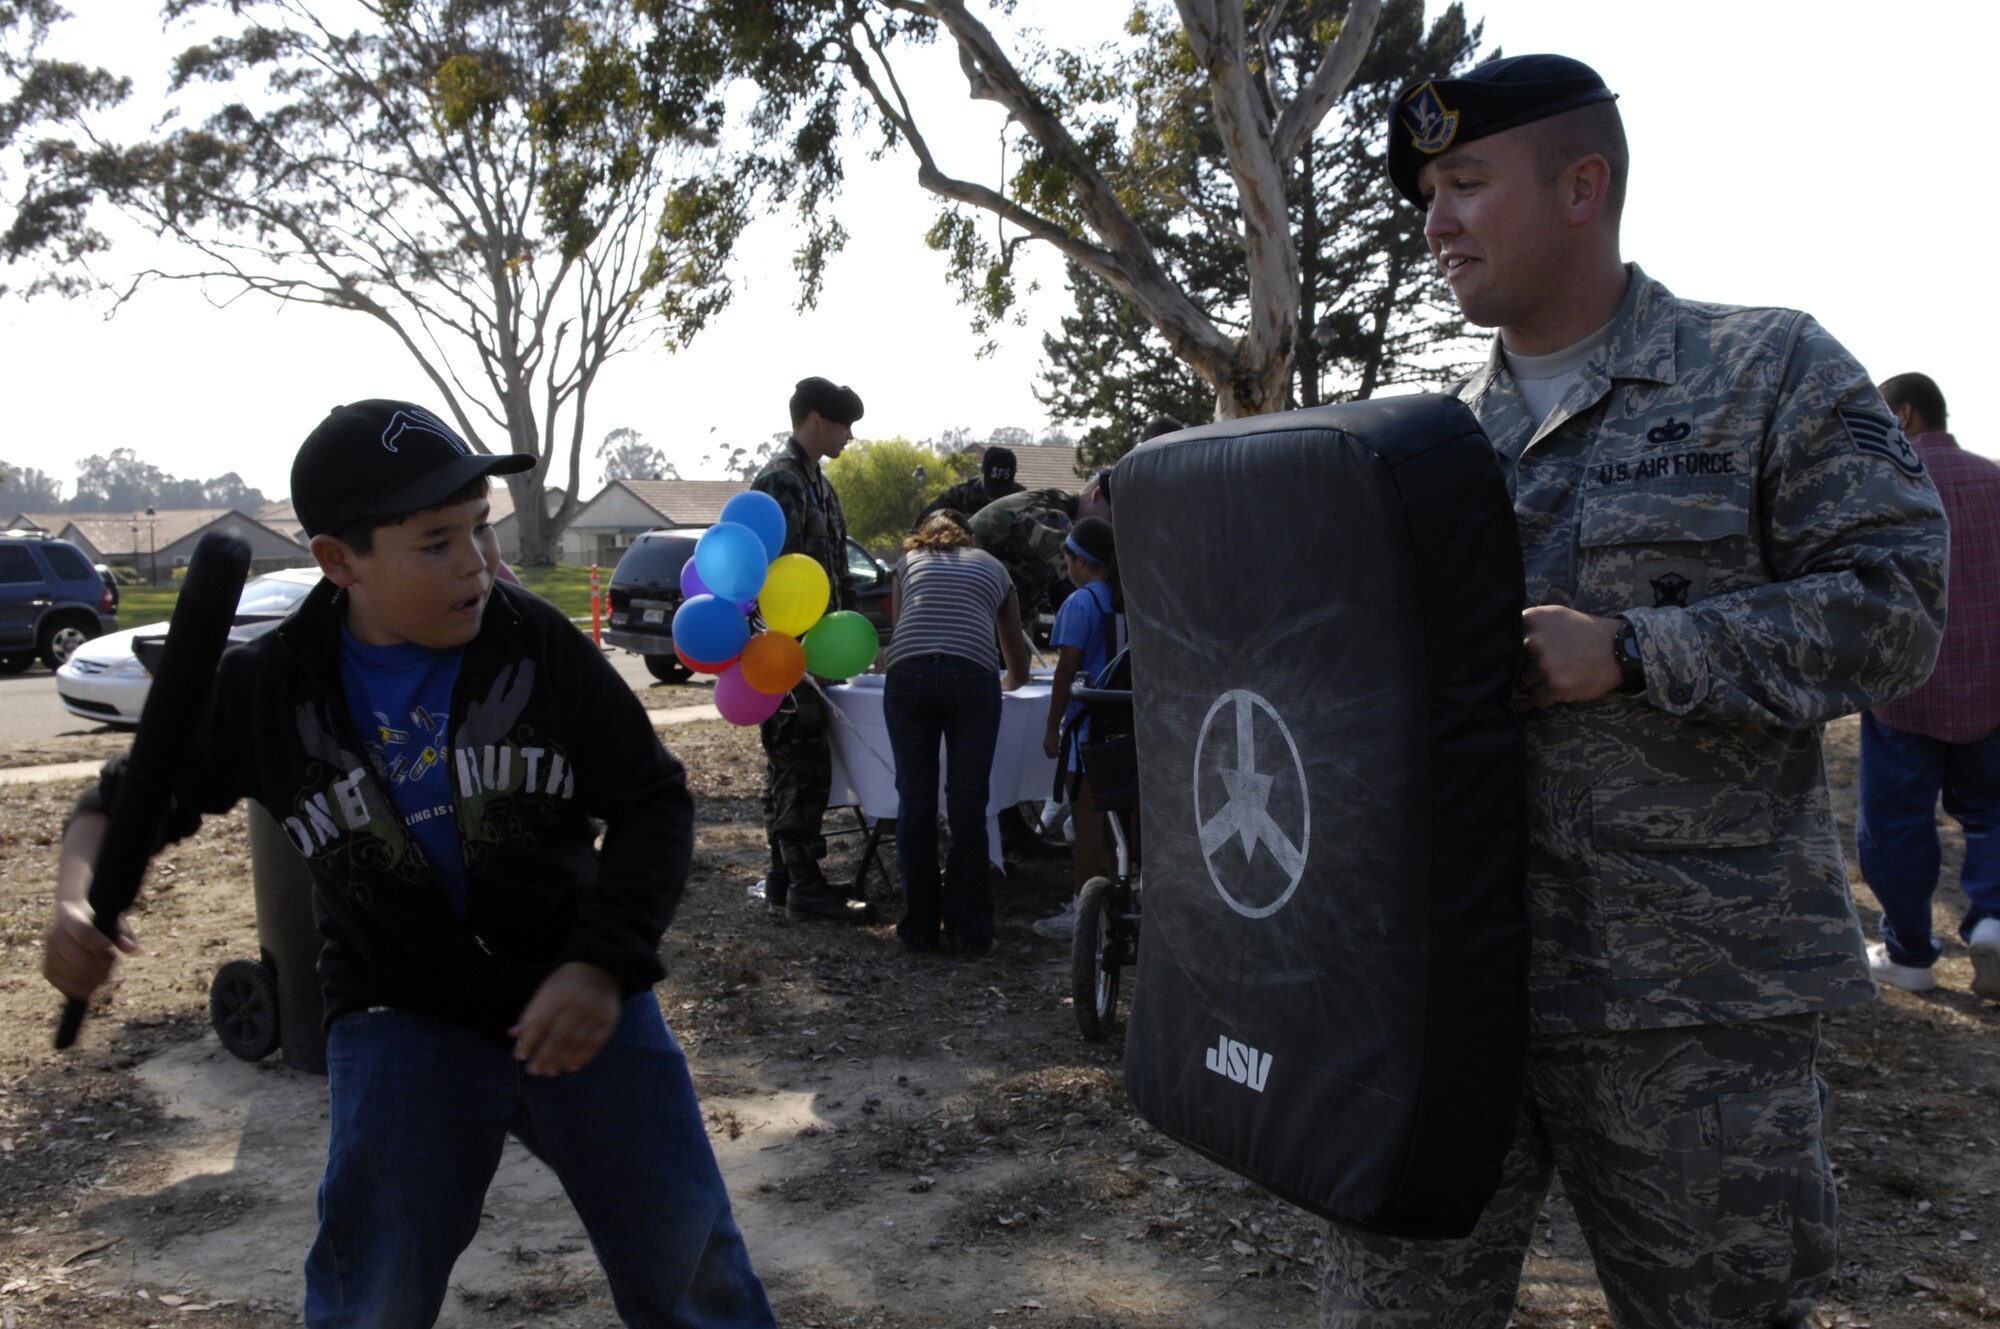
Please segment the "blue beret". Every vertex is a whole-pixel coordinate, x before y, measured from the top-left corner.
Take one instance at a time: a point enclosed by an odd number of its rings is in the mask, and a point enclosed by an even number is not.
[[[1489,61],[1460,78],[1416,81],[1406,86],[1394,101],[1389,129],[1388,166],[1393,185],[1405,198],[1422,207],[1418,178],[1424,163],[1447,149],[1590,104],[1616,99],[1598,74],[1582,62],[1560,55],[1532,54]]]

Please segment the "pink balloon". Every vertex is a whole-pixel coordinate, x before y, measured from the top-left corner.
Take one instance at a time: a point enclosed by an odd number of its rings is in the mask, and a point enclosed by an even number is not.
[[[743,677],[740,664],[734,664],[718,676],[714,691],[714,702],[722,718],[741,727],[759,724],[774,713],[787,694],[767,694],[757,690]]]

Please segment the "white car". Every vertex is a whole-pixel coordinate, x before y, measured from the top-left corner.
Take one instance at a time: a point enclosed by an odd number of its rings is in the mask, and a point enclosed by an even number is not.
[[[120,727],[137,726],[153,677],[136,653],[135,642],[141,639],[162,639],[167,625],[156,623],[97,637],[76,648],[56,673],[56,688],[65,709],[85,719]],[[279,570],[253,578],[245,586],[236,607],[231,642],[240,642],[269,631],[282,621],[322,578],[317,566]]]

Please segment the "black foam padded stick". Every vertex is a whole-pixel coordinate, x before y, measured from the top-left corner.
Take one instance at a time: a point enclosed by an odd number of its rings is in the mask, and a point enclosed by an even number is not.
[[[237,536],[211,531],[197,543],[170,619],[164,650],[141,713],[140,722],[97,855],[88,896],[97,928],[108,938],[116,938],[119,916],[133,903],[170,804],[177,761],[189,748],[199,728],[220,657],[225,649],[251,560],[250,546]],[[59,1051],[75,1043],[88,1002],[73,998],[67,1000],[54,1044]]]

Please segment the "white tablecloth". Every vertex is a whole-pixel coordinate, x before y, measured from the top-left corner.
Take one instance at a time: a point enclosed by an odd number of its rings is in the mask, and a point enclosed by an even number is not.
[[[829,806],[857,806],[869,817],[896,818],[898,810],[894,759],[883,715],[883,675],[862,675],[845,684],[830,685],[824,690],[833,705],[832,728],[833,773]],[[1049,683],[1038,677],[1012,693],[1002,693],[1001,724],[991,771],[987,809],[989,858],[997,865],[1002,861],[997,816],[1002,810],[1025,801],[1039,801],[1050,797],[1056,764],[1041,751],[1048,713]],[[940,808],[944,806],[941,757]]]

